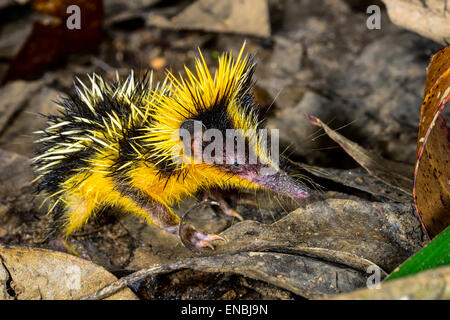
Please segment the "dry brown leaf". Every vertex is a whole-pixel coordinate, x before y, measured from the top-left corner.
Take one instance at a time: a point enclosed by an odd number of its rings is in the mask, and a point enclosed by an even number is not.
[[[217,242],[215,251],[202,251],[198,261],[188,267],[197,270],[212,272],[233,272],[278,286],[308,298],[350,291],[365,285],[368,276],[366,272],[369,265],[377,265],[388,273],[423,246],[421,228],[411,204],[397,203],[378,203],[340,199],[330,199],[325,201],[318,201],[292,212],[280,220],[271,224],[266,224],[248,220],[235,224],[220,234],[227,239],[227,243]],[[186,259],[192,258],[192,254],[180,245],[175,236],[163,234],[166,240],[156,241],[159,237],[155,232],[150,240],[151,248],[143,247],[136,250],[128,268],[145,269],[151,266],[162,270]],[[156,247],[157,243],[163,241],[165,245]],[[163,259],[166,254],[170,254],[170,259]],[[273,276],[279,274],[278,278]]]
[[[244,221],[229,228],[222,233],[230,242],[218,245],[215,253],[232,252],[254,250],[270,250],[274,248],[312,255],[320,259],[334,263],[344,264],[352,268],[365,271],[367,267],[367,261],[377,264],[383,269],[389,272],[411,255],[422,247],[420,225],[410,204],[392,203],[382,203],[341,199],[327,199],[329,200],[315,202],[303,208],[299,208],[280,220],[270,225],[262,224],[255,221]],[[353,260],[351,256],[360,258]]]
[[[306,256],[273,252],[250,252],[231,254],[223,254],[206,257],[195,258],[180,260],[169,265],[157,265],[137,272],[112,283],[98,291],[92,292],[82,299],[97,299],[105,297],[110,293],[117,292],[127,285],[131,285],[142,280],[147,277],[188,268],[193,270],[218,273],[236,273],[252,279],[261,280],[307,298],[319,298],[325,295],[351,291],[364,285],[366,281],[364,273],[341,266],[334,265]]]
[[[412,195],[413,179],[412,168],[408,165],[386,159],[373,152],[363,148],[354,142],[349,140],[330,128],[318,118],[309,114],[308,117],[313,124],[323,128],[330,138],[336,142],[356,161],[363,167],[374,177],[393,187],[394,187],[408,195]]]
[[[450,300],[450,267],[442,267],[422,272],[415,275],[388,282],[381,283],[379,289],[363,289],[333,297],[327,297],[338,300],[440,300]]]
[[[421,216],[431,236],[435,236],[450,224],[450,135],[444,118],[440,114],[450,100],[450,45],[434,55],[429,65],[420,119],[417,149],[417,155],[413,195],[417,210]]]
[[[412,197],[397,189],[373,177],[362,168],[357,168],[348,170],[344,170],[331,168],[324,168],[308,165],[301,163],[296,163],[291,161],[290,163],[299,169],[303,169],[316,176],[330,180],[371,194],[375,196],[379,196],[393,200],[393,201],[410,203],[412,201]]]
[[[0,246],[0,299],[19,299],[23,300],[36,299],[77,299],[84,295],[100,288],[117,279],[116,277],[108,272],[103,268],[83,259],[68,254],[42,249],[33,248],[3,247]],[[137,298],[130,289],[125,289],[110,297],[110,299],[124,299],[133,300]]]

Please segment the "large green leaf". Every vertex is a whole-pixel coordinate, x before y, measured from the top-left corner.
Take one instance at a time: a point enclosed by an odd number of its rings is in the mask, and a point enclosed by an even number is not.
[[[449,226],[422,249],[407,260],[384,280],[386,281],[407,276],[426,270],[435,268],[446,265],[450,265],[450,226]]]

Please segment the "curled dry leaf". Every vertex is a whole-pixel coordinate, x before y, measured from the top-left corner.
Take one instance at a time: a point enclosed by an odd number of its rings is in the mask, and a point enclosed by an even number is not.
[[[402,277],[418,273],[422,271],[439,267],[450,265],[450,226],[431,241],[422,249],[407,260],[385,279],[385,281],[390,281]]]
[[[365,149],[354,142],[349,140],[330,128],[318,118],[311,115],[307,115],[311,122],[315,125],[323,128],[329,137],[339,144],[348,154],[364,168],[374,177],[395,188],[401,191],[407,195],[411,195],[413,183],[412,174],[413,173],[412,168],[408,165],[386,159],[371,151]]]
[[[43,249],[31,248],[0,247],[0,299],[77,299],[86,294],[100,288],[117,279],[116,277],[108,272],[103,268],[83,259],[68,254]],[[126,289],[110,297],[112,299],[137,299],[130,289]]]
[[[269,283],[308,298],[314,298],[329,294],[352,291],[365,285],[368,276],[366,272],[368,267],[375,264],[387,272],[392,271],[395,267],[422,247],[421,228],[411,204],[401,203],[378,203],[339,199],[332,199],[324,201],[319,201],[298,209],[272,224],[265,224],[249,220],[237,223],[220,234],[227,239],[226,243],[218,242],[215,251],[201,251],[202,256],[195,258],[195,262],[179,265],[183,260],[192,258],[176,256],[177,259],[153,264],[152,274],[162,273],[183,268],[212,272],[232,272]],[[148,249],[139,252],[130,264],[136,269],[147,269],[150,261],[155,261],[159,254]],[[181,249],[174,246],[171,250]]]
[[[387,272],[391,271],[408,257],[421,248],[423,243],[421,238],[420,225],[410,204],[394,203],[383,203],[338,199],[330,199],[323,201],[319,201],[298,209],[276,222],[269,225],[259,223],[255,221],[245,221],[232,226],[221,234],[229,240],[227,244],[219,245],[216,249],[216,253],[256,250],[284,250],[314,256],[325,261],[346,265],[351,268],[357,269],[365,272],[368,265],[375,264]]]
[[[234,254],[224,254],[181,260],[169,265],[159,265],[146,269],[141,270],[112,283],[98,291],[90,293],[82,299],[101,299],[119,291],[127,285],[131,285],[147,277],[187,268],[200,271],[223,273],[226,272],[240,274],[250,278],[264,281],[307,298],[318,298],[326,294],[333,294],[350,291],[363,286],[366,282],[364,273],[341,266],[329,264],[311,257],[272,252],[243,252]]]
[[[450,96],[450,45],[435,54],[429,64],[423,102],[421,110],[417,149],[417,158],[416,163],[413,195],[417,210],[421,216],[428,230],[433,237],[450,225],[450,135],[445,120],[442,116],[442,110],[449,104]]]
[[[303,169],[318,177],[330,180],[371,194],[375,196],[382,197],[395,201],[409,203],[412,201],[412,197],[397,189],[375,178],[369,174],[363,168],[357,168],[349,170],[336,169],[332,168],[322,168],[320,167],[297,163],[291,161],[290,163],[299,169]]]
[[[340,300],[420,300],[436,300],[440,299],[445,300],[450,300],[450,267],[448,266],[422,272],[411,276],[387,282],[381,283],[380,289],[363,289],[333,297],[330,298]]]

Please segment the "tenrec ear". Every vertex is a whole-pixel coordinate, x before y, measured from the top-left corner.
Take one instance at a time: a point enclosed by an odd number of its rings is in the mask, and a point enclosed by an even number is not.
[[[180,129],[180,137],[181,139],[184,135],[183,130],[185,130],[189,133],[193,140],[196,136],[194,135],[199,135],[198,139],[199,137],[200,139],[203,134],[203,133],[206,129],[206,128],[201,121],[192,119],[187,119],[181,124]]]
[[[189,157],[193,155],[195,159],[201,163],[202,155],[202,144],[203,134],[206,128],[201,121],[196,120],[192,119],[188,119],[181,124],[179,132],[179,136],[183,143],[184,147],[183,154]]]

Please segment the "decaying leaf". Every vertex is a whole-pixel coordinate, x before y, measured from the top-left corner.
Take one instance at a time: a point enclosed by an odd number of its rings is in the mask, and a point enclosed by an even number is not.
[[[108,272],[103,268],[83,259],[68,254],[37,248],[0,247],[0,299],[19,299],[23,300],[28,299],[75,299],[104,286],[117,278]],[[111,299],[136,299],[136,296],[128,288],[115,295],[111,296]]]
[[[358,290],[350,293],[337,296],[330,298],[340,300],[437,300],[439,299],[446,300],[450,299],[450,267],[448,266],[419,273],[415,275],[380,284],[380,289],[364,289]]]
[[[423,246],[421,227],[411,204],[401,203],[376,203],[343,199],[331,199],[312,203],[296,210],[270,225],[248,220],[235,224],[220,234],[227,239],[226,243],[217,242],[215,251],[202,251],[194,264],[180,266],[176,263],[193,258],[193,254],[181,246],[175,236],[163,234],[160,241],[158,234],[153,233],[151,248],[144,247],[136,249],[128,269],[145,269],[152,267],[157,274],[185,267],[208,272],[232,272],[269,283],[308,298],[319,297],[325,294],[335,294],[339,292],[350,291],[365,285],[367,278],[367,268],[372,265],[377,265],[383,270],[389,272]]]
[[[450,227],[446,227],[448,228],[442,232],[430,242],[422,249],[406,261],[391,274],[390,274],[386,280],[387,281],[414,274],[426,270],[436,268],[443,266],[450,265]]]
[[[253,279],[261,280],[308,298],[318,298],[328,294],[351,291],[364,285],[366,282],[364,273],[341,266],[332,265],[310,257],[291,254],[268,252],[250,252],[231,254],[223,254],[177,261],[169,265],[158,265],[138,271],[117,281],[111,283],[107,286],[84,297],[81,299],[102,299],[126,287],[142,280],[147,277],[187,268],[201,271],[222,273],[227,272],[240,274]]]
[[[267,225],[252,221],[245,221],[229,228],[222,233],[230,242],[220,245],[216,249],[216,253],[255,250],[271,250],[277,248],[310,254],[321,259],[335,263],[344,264],[349,267],[365,271],[367,264],[357,259],[351,259],[350,256],[358,257],[372,262],[389,272],[422,246],[420,225],[410,204],[390,203],[381,203],[340,199],[330,199],[323,201],[315,202],[303,208],[299,208],[273,224]],[[341,257],[338,252],[342,253]]]
[[[309,114],[308,117],[313,124],[323,128],[330,138],[336,142],[356,161],[369,172],[372,176],[397,189],[408,195],[411,195],[413,185],[412,172],[412,168],[408,165],[382,158],[382,157],[375,153],[363,148],[354,142],[347,139],[346,138],[330,128],[318,118]]]
[[[361,168],[357,168],[349,170],[336,169],[332,168],[322,168],[320,167],[297,163],[291,161],[290,163],[299,169],[303,169],[318,177],[330,180],[371,194],[375,196],[380,196],[394,201],[410,203],[412,200],[411,196],[387,184],[386,184],[367,173],[367,171]]]
[[[430,62],[425,86],[423,103],[421,107],[421,112],[418,139],[414,186],[413,194],[417,209],[431,235],[434,236],[446,228],[450,223],[450,135],[444,118],[441,113],[450,100],[450,45],[435,54]]]

